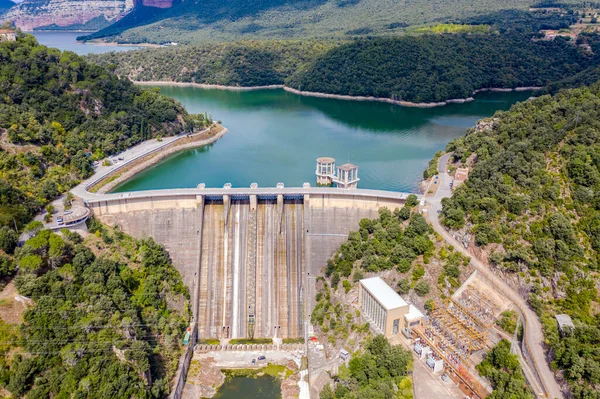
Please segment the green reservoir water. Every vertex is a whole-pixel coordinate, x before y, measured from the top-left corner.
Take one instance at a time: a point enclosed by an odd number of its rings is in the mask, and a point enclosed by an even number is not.
[[[247,377],[233,377],[225,382],[218,390],[213,399],[238,399],[242,398],[247,399],[281,399],[281,392],[280,381],[270,376],[262,376],[257,378]]]
[[[161,92],[183,103],[190,113],[207,112],[216,120],[220,120],[230,131],[213,145],[203,148],[182,151],[134,177],[116,188],[117,192],[153,189],[195,187],[203,181],[207,187],[221,187],[229,181],[235,187],[249,187],[253,181],[264,187],[272,187],[280,181],[289,187],[301,186],[304,181],[315,185],[315,159],[321,156],[333,156],[339,165],[349,161],[359,166],[359,188],[381,189],[399,191],[416,191],[423,171],[436,151],[443,149],[449,141],[460,136],[479,119],[493,115],[495,111],[508,109],[514,103],[528,98],[530,93],[521,92],[503,93],[481,93],[473,102],[426,109],[402,107],[385,103],[350,101],[298,96],[281,90],[237,91],[211,90],[188,87],[162,87]]]

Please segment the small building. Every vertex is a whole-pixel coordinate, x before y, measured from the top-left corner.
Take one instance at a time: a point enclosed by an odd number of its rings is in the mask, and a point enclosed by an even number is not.
[[[566,314],[559,314],[555,316],[555,317],[558,323],[558,325],[559,331],[561,335],[566,335],[564,334],[569,333],[574,330],[575,327],[573,322],[570,316]]]
[[[333,180],[335,172],[335,159],[330,157],[322,157],[318,158],[317,157],[316,174],[317,185],[322,185],[329,186],[333,184]]]
[[[350,353],[347,351],[343,349],[340,352],[340,359],[344,362],[348,361],[350,357]]]
[[[12,29],[3,28],[1,29],[0,30],[0,42],[7,41],[16,41],[16,31]]]
[[[358,177],[358,166],[348,163],[337,167],[337,173],[332,182],[336,183],[337,187],[347,189],[353,189],[357,188],[357,184],[360,179]]]
[[[440,372],[442,371],[444,367],[444,363],[442,359],[434,353],[432,352],[427,355],[426,365],[435,373]]]
[[[412,328],[423,323],[424,316],[412,305],[410,305],[399,295],[383,280],[379,277],[371,278],[360,280],[359,285],[359,306],[363,315],[370,323],[375,330],[388,338],[398,334],[402,331],[407,331]]]

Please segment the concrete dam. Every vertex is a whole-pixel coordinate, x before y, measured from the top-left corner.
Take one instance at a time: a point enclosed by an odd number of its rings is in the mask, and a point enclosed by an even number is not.
[[[110,225],[118,225],[123,231],[139,238],[150,237],[165,245],[191,294],[194,318],[201,338],[225,338],[266,337],[291,338],[304,336],[305,324],[314,305],[315,280],[328,259],[347,238],[349,232],[357,229],[360,219],[377,217],[379,208],[386,206],[391,210],[402,207],[408,194],[373,190],[303,187],[305,188],[195,189],[161,190],[118,194],[88,194],[86,200],[87,205],[101,221]]]

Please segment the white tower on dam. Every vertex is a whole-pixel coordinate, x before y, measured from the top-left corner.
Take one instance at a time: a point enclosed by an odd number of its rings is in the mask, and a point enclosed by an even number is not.
[[[327,186],[331,186],[333,183],[333,179],[335,171],[335,159],[330,157],[321,157],[317,158],[316,173],[317,185]]]
[[[336,183],[337,188],[350,189],[356,189],[359,180],[358,175],[358,166],[348,163],[337,167],[337,175],[333,178],[333,182]]]

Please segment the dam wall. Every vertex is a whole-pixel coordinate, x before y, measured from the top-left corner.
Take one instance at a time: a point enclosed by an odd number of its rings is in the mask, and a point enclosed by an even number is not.
[[[357,230],[360,219],[377,217],[379,208],[385,206],[393,210],[402,206],[408,194],[380,192],[369,190],[348,190],[313,188],[254,190],[224,189],[211,190],[201,189],[165,190],[119,194],[100,194],[86,200],[87,205],[101,221],[110,225],[117,225],[124,231],[138,238],[151,237],[166,247],[192,294],[192,306],[200,338],[288,337],[304,337],[304,323],[314,306],[315,280],[328,259],[347,238],[349,231]]]

